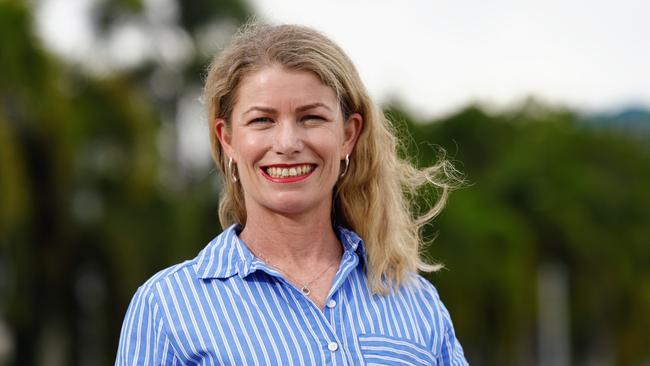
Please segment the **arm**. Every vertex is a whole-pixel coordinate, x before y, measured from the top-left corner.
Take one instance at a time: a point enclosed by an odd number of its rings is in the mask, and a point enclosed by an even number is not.
[[[440,365],[461,366],[469,365],[468,364],[464,356],[464,352],[460,343],[456,337],[453,325],[447,309],[438,297],[439,305],[443,315],[444,323],[444,335],[442,341],[441,349],[438,357]]]
[[[419,275],[419,283],[423,291],[424,306],[432,323],[432,350],[436,356],[437,364],[441,366],[466,366],[468,363],[465,358],[462,346],[456,337],[451,317],[447,309],[441,300],[437,290],[429,281]]]
[[[173,348],[168,339],[163,323],[160,308],[151,287],[139,287],[129,306],[122,326],[115,366],[138,365],[175,365],[180,364],[175,356]]]

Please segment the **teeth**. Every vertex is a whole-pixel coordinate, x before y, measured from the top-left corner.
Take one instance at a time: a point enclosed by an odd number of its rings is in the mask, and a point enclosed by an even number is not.
[[[313,169],[311,165],[302,165],[294,167],[289,168],[271,167],[266,169],[267,174],[274,178],[280,178],[293,177],[303,175],[310,173]]]

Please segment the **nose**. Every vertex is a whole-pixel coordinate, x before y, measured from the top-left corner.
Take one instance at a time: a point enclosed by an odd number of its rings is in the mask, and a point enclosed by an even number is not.
[[[274,149],[278,154],[287,155],[292,155],[300,152],[304,148],[303,140],[299,126],[292,122],[287,121],[287,122],[279,124],[274,137]]]

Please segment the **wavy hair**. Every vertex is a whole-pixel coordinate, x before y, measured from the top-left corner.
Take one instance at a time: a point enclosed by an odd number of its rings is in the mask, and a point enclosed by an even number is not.
[[[364,240],[367,256],[366,274],[369,286],[374,293],[384,293],[410,279],[418,270],[426,272],[437,271],[442,265],[428,263],[419,255],[424,241],[421,235],[421,227],[440,213],[456,180],[454,167],[442,156],[434,166],[419,169],[398,155],[398,140],[392,125],[378,106],[373,103],[351,60],[335,43],[320,33],[308,27],[293,25],[271,25],[252,22],[241,27],[228,46],[217,55],[209,67],[202,98],[207,105],[210,124],[217,118],[224,118],[228,127],[239,84],[246,75],[266,67],[278,64],[290,70],[310,71],[317,75],[323,83],[335,90],[345,120],[352,113],[359,113],[363,118],[363,127],[351,157],[347,173],[336,184],[333,194],[333,220],[339,225],[351,228]],[[219,214],[222,227],[237,223],[246,224],[246,214],[243,191],[240,185],[231,180],[227,159],[214,131],[211,127],[210,134],[213,158],[224,178],[223,192],[219,207]],[[423,211],[416,204],[421,188],[431,186],[438,190],[437,199],[427,200],[430,204]]]

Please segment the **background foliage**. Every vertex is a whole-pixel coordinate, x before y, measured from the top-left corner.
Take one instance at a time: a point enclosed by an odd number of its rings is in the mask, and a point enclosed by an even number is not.
[[[0,273],[0,364],[18,365],[111,364],[126,307],[137,286],[157,270],[195,255],[220,229],[216,214],[219,186],[213,169],[205,166],[197,175],[179,161],[174,136],[178,103],[186,90],[198,85],[210,55],[197,47],[185,63],[173,66],[153,58],[133,68],[97,75],[48,52],[34,33],[33,10],[22,1],[1,0],[0,5]],[[650,362],[650,192],[650,120],[646,111],[586,118],[571,111],[528,100],[512,110],[496,113],[471,105],[445,119],[421,122],[397,105],[386,110],[406,138],[405,153],[420,165],[431,165],[438,157],[436,145],[444,148],[470,183],[454,193],[445,212],[424,231],[427,238],[437,237],[425,254],[446,264],[447,270],[431,276],[449,309],[471,365],[535,364],[537,352],[539,293],[537,287],[540,268],[548,264],[565,269],[569,291],[570,346],[573,363],[637,365]],[[206,1],[178,2],[179,15],[175,22],[195,44],[207,24],[239,24],[251,13],[246,5],[236,0]],[[141,1],[102,2],[94,17],[99,36],[106,36],[125,17],[144,17]],[[160,92],[160,74],[175,87]]]

